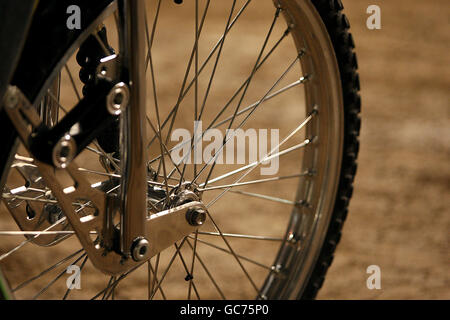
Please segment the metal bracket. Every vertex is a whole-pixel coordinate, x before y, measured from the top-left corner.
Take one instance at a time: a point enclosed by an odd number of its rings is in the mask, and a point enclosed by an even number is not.
[[[105,273],[112,275],[117,275],[127,271],[150,258],[196,230],[200,226],[190,224],[187,218],[190,209],[206,212],[206,208],[201,202],[193,201],[152,215],[145,220],[144,227],[144,236],[148,239],[149,247],[144,260],[138,261],[133,260],[130,256],[119,253],[103,245],[103,243],[111,243],[111,239],[105,238],[115,236],[110,232],[105,232],[105,221],[108,222],[107,211],[108,200],[106,194],[93,188],[78,169],[74,160],[64,168],[56,169],[52,166],[34,158],[33,164],[37,167],[46,185],[51,191],[65,215],[94,266]],[[18,88],[10,86],[3,102],[6,112],[16,129],[25,147],[29,150],[29,138],[35,128],[41,126],[41,121],[36,111]],[[73,181],[73,186],[69,188],[64,188],[62,183],[58,179],[56,172],[64,172],[70,176]],[[89,209],[87,213],[82,210],[77,210],[75,203],[84,203]]]

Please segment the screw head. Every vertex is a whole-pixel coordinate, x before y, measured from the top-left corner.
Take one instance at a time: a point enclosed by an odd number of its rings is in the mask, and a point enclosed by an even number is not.
[[[141,261],[145,259],[148,256],[149,252],[149,245],[150,245],[147,239],[143,238],[139,238],[135,240],[132,246],[131,252],[133,260],[137,261]]]
[[[199,207],[193,207],[188,210],[186,214],[186,218],[188,223],[193,226],[202,226],[206,219],[206,212],[203,208]]]
[[[108,112],[113,115],[120,115],[124,111],[127,106],[129,102],[130,95],[129,90],[126,84],[121,82],[115,85],[108,94],[106,104]]]
[[[77,149],[75,140],[68,134],[66,134],[60,139],[53,149],[52,156],[53,163],[56,167],[61,168],[66,168],[69,163],[73,160],[76,154],[76,149]]]

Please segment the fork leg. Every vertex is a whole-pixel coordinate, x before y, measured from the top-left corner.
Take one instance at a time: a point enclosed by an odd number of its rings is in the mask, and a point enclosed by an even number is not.
[[[129,106],[124,114],[122,121],[123,133],[121,144],[122,162],[121,172],[123,177],[121,189],[122,210],[121,223],[121,250],[126,255],[130,255],[133,244],[139,238],[146,237],[145,224],[147,213],[147,185],[146,181],[147,175],[146,165],[147,161],[146,147],[146,131],[145,127],[146,109],[145,56],[145,17],[144,0],[120,0],[119,5],[119,11],[120,19],[123,23],[121,42],[121,52],[123,60],[123,71],[129,75],[129,84],[131,96]]]

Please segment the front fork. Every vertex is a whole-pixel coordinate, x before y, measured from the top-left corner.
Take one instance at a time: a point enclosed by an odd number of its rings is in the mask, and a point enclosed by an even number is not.
[[[192,233],[203,224],[204,219],[191,220],[191,216],[206,216],[206,207],[194,198],[191,202],[176,203],[171,207],[152,215],[147,216],[147,187],[146,134],[145,125],[146,115],[145,98],[145,15],[144,0],[118,0],[118,18],[120,26],[120,72],[114,72],[122,82],[102,82],[96,88],[97,95],[85,97],[53,128],[46,127],[39,115],[19,88],[10,86],[3,100],[6,112],[25,146],[32,155],[31,164],[38,168],[47,186],[52,192],[67,219],[94,266],[109,275],[119,275],[131,269]],[[110,115],[121,113],[121,185],[119,199],[92,188],[73,160],[95,136],[99,126],[105,127],[111,119]],[[95,210],[92,214],[81,216],[73,205],[81,202],[89,203]],[[73,179],[73,186],[65,189],[55,174],[59,171],[64,171]],[[113,217],[118,210],[121,216],[120,235],[116,235]],[[102,62],[101,68],[106,67],[106,76],[108,76],[108,68],[114,69],[107,59]],[[55,155],[67,162],[55,162],[50,155]],[[129,107],[120,102],[129,98]],[[76,127],[86,129],[79,131],[70,130]],[[68,157],[72,149],[73,157]],[[98,236],[92,239],[93,232]]]
[[[121,165],[122,181],[120,197],[122,205],[121,226],[121,252],[126,255],[132,255],[135,260],[140,258],[139,252],[147,251],[148,241],[146,237],[145,222],[147,218],[147,172],[146,131],[145,127],[146,121],[146,88],[145,65],[145,10],[144,1],[134,0],[119,0],[118,5],[119,19],[121,34],[119,34],[120,52],[124,54],[122,58],[122,78],[128,78],[130,93],[130,105],[123,114],[121,121],[123,135],[121,139]],[[133,256],[133,249],[137,250]]]

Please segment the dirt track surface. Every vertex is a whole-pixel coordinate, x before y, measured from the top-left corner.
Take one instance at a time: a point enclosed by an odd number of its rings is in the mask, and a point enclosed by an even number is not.
[[[319,297],[325,299],[450,299],[449,256],[449,238],[450,222],[449,205],[450,169],[449,161],[450,149],[450,74],[449,63],[450,35],[448,31],[450,8],[449,1],[376,1],[382,11],[382,29],[371,31],[365,28],[365,9],[375,1],[348,1],[343,1],[350,22],[357,47],[363,101],[361,143],[358,171],[353,198],[341,241]],[[364,284],[367,278],[366,269],[370,265],[377,265],[381,268],[382,290],[368,290]]]
[[[450,83],[450,43],[449,24],[450,4],[447,0],[415,1],[400,0],[392,1],[380,0],[376,2],[382,9],[382,30],[370,30],[366,29],[366,8],[375,1],[343,0],[356,45],[361,83],[362,115],[361,147],[358,161],[359,165],[348,217],[343,230],[343,236],[318,299],[450,299],[450,280],[448,271],[450,218],[448,200],[450,177],[449,157],[450,153],[450,97],[448,88]],[[33,246],[23,249],[31,255],[24,258],[14,258],[3,268],[7,274],[22,274],[33,273],[33,264],[41,264],[47,259],[52,260],[59,249],[52,248],[37,260],[32,260]],[[118,298],[133,298],[138,293],[145,294],[145,289],[136,289],[148,271],[144,270],[133,278],[129,285],[125,285]],[[378,265],[381,269],[381,290],[368,290],[366,268],[371,265]],[[83,276],[83,286],[88,281],[100,288],[104,281],[95,276]],[[221,207],[229,210],[240,205],[239,198],[233,198]],[[228,272],[228,267],[217,260],[212,262],[213,270]],[[255,251],[256,259],[270,263],[272,257],[265,257],[265,250]],[[176,61],[165,61],[163,67],[174,68]],[[76,240],[71,239],[66,246],[76,245]],[[10,246],[4,242],[0,246],[3,251]],[[259,23],[260,17],[254,16],[254,22]],[[218,24],[216,28],[219,35],[222,27]],[[218,98],[228,93],[219,91]],[[268,118],[282,116],[275,113]],[[12,227],[11,222],[1,222]],[[255,125],[264,126],[264,121]],[[58,298],[49,294],[48,298]]]

